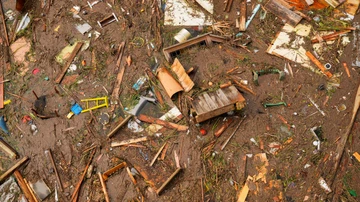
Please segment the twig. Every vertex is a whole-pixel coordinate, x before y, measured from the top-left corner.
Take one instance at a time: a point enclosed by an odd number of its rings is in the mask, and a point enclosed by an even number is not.
[[[102,176],[101,172],[98,172],[98,176],[100,180],[103,192],[104,192],[106,202],[110,202],[109,196],[106,188],[106,185]]]
[[[63,191],[63,187],[62,182],[59,175],[56,165],[53,158],[53,153],[52,155],[51,149],[49,149],[44,152],[47,154],[48,154],[48,156],[50,159],[52,165],[55,172],[56,177],[58,182],[60,186],[60,190]]]
[[[10,45],[9,42],[7,30],[6,23],[4,15],[3,10],[2,2],[0,0],[0,10],[2,21],[2,22],[4,29],[4,33],[6,41],[6,46],[9,46]]]
[[[154,164],[156,160],[164,148],[167,143],[166,141],[161,148],[160,148],[155,156],[150,164],[150,167]]]

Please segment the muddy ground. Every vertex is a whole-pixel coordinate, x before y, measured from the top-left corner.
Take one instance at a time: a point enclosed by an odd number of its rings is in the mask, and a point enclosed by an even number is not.
[[[32,21],[28,28],[17,35],[16,39],[24,37],[31,42],[31,48],[25,59],[30,62],[27,71],[11,57],[11,67],[5,67],[6,52],[4,32],[1,25],[1,65],[5,79],[10,79],[4,85],[4,97],[12,102],[1,110],[1,115],[5,117],[10,133],[1,135],[21,156],[28,156],[31,160],[19,170],[30,183],[43,179],[53,192],[45,201],[54,201],[55,173],[44,151],[51,148],[64,189],[63,193],[58,190],[60,201],[69,201],[91,155],[90,148],[97,144],[91,164],[94,168],[90,177],[84,180],[79,192],[79,201],[105,201],[97,172],[103,172],[124,161],[131,168],[135,167],[140,172],[151,173],[149,179],[144,180],[143,175],[134,175],[138,185],[134,185],[125,169],[120,169],[105,181],[111,201],[141,201],[141,194],[145,201],[235,201],[247,177],[256,175],[265,168],[265,178],[249,183],[248,201],[325,201],[333,198],[337,201],[359,201],[360,187],[360,163],[351,155],[355,152],[360,152],[360,116],[356,118],[333,184],[331,168],[335,165],[330,159],[350,121],[358,84],[360,68],[351,66],[353,51],[351,43],[343,49],[344,53],[339,57],[340,46],[330,45],[319,61],[332,63],[331,73],[338,74],[339,86],[330,89],[328,78],[292,62],[266,53],[266,49],[285,23],[269,12],[263,21],[257,14],[245,33],[251,40],[246,49],[231,45],[230,41],[209,47],[202,44],[180,51],[177,56],[186,70],[195,67],[189,75],[196,85],[191,92],[175,95],[172,102],[182,111],[183,119],[177,123],[190,126],[188,133],[167,129],[156,135],[149,136],[150,140],[131,145],[110,148],[111,142],[147,136],[146,132],[133,133],[125,124],[110,140],[105,136],[124,119],[124,108],[131,109],[152,83],[146,82],[138,92],[131,87],[141,76],[145,76],[145,70],[153,68],[155,56],[161,66],[170,67],[162,53],[161,49],[177,42],[172,38],[182,27],[163,26],[163,14],[152,1],[116,1],[112,8],[102,1],[91,9],[83,8],[79,15],[101,34],[98,39],[80,33],[73,27],[79,20],[74,18],[70,10],[74,6],[87,6],[86,1],[54,1],[50,7],[42,8],[40,1],[29,1],[25,5],[23,15],[28,11]],[[232,75],[239,80],[248,80],[248,85],[256,94],[251,94],[239,88],[246,100],[246,107],[241,110],[219,116],[196,125],[190,115],[191,99],[202,92],[213,91],[230,79],[226,71],[239,67]],[[121,106],[115,104],[116,99],[110,99],[111,106],[67,118],[73,100],[111,95],[118,71],[116,64],[118,45],[126,41],[121,65],[126,67],[120,91]],[[54,81],[62,67],[54,58],[66,46],[79,40],[91,40],[89,48],[78,53],[74,63],[78,68],[73,72],[67,73],[62,83],[58,85]],[[230,14],[223,12],[223,1],[214,1],[215,9],[214,19],[218,21],[227,20],[231,22],[230,34],[239,33],[233,24],[240,1],[235,0]],[[276,75],[259,76],[259,86],[254,85],[252,71],[274,67],[282,70],[288,62],[292,68],[294,76],[288,74],[281,82]],[[178,154],[181,170],[158,196],[152,183],[167,179],[176,169],[174,153]],[[32,116],[36,98],[33,92],[39,96],[46,95],[46,104],[43,114],[56,117],[45,119]],[[158,117],[170,110],[171,102],[164,105],[151,106],[145,113]],[[221,125],[225,117],[235,119],[229,128],[218,138],[214,137],[214,131]],[[152,169],[147,166],[164,142],[168,144],[164,159],[156,161]],[[113,12],[118,16],[119,20],[101,29],[96,23]],[[16,162],[1,152],[0,171],[2,174]],[[316,139],[309,129],[316,127],[321,128],[321,148],[318,152],[313,144]],[[219,149],[243,118],[241,126],[224,150]],[[317,182],[321,176],[334,190],[328,195]],[[8,0],[1,0],[5,12],[10,9],[15,11],[15,2]],[[328,7],[326,11],[313,11],[312,16],[319,12],[326,19],[336,12]],[[38,133],[32,134],[29,123],[24,117],[30,117],[38,129]],[[264,108],[263,103],[275,103],[285,101],[287,105]],[[110,114],[109,124],[102,125],[100,119],[104,113]],[[257,161],[255,155],[265,153],[269,163]],[[348,62],[351,78],[346,73],[341,62]],[[13,33],[12,21],[7,20],[9,36]],[[201,31],[196,27],[199,34],[211,31],[211,27],[204,27]],[[324,112],[324,117],[311,102],[310,97]],[[306,40],[306,47],[311,49],[310,43],[313,33]],[[256,3],[254,3],[247,6],[249,16]],[[130,67],[125,60],[129,55],[132,60]],[[199,129],[205,129],[208,134],[202,135]],[[75,79],[65,82],[73,75],[78,75]],[[154,45],[154,49],[147,46],[150,41]],[[359,21],[359,16],[355,15],[354,23]],[[350,42],[354,38],[350,32]],[[141,123],[144,128],[149,124]],[[40,70],[36,75],[34,69]]]

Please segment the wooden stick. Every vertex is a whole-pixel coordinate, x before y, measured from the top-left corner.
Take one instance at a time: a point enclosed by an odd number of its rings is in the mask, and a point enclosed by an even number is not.
[[[354,105],[352,113],[352,117],[348,126],[346,132],[341,138],[340,142],[337,146],[337,148],[335,154],[335,160],[334,171],[333,175],[331,179],[331,184],[333,184],[336,174],[337,170],[344,152],[345,146],[347,142],[349,135],[353,126],[354,121],[360,106],[360,84],[359,86],[356,95],[354,103]]]
[[[88,163],[85,168],[81,177],[73,193],[70,201],[74,202],[74,201],[76,202],[78,199],[78,193],[81,185],[83,181],[89,167],[92,161],[92,159],[94,155],[96,150],[94,149],[91,154]]]
[[[0,0],[0,12],[2,20],[2,21],[4,32],[5,37],[6,41],[6,46],[9,46],[10,45],[9,42],[7,30],[6,23],[4,15],[3,10],[2,2]]]
[[[102,189],[104,193],[106,202],[110,202],[109,196],[106,188],[106,185],[102,176],[101,172],[98,172],[98,175],[101,183]]]
[[[239,87],[244,90],[254,95],[256,95],[256,93],[246,86],[237,81],[233,78],[233,82]]]
[[[130,169],[128,168],[130,167],[126,167],[126,170],[129,176],[135,187],[137,191],[141,196],[143,198],[144,198],[142,192],[141,193],[139,186],[138,188],[137,182],[131,173]]]
[[[11,159],[15,159],[18,158],[18,155],[16,151],[8,144],[1,138],[0,139],[0,147],[4,152],[8,154],[8,155]]]
[[[157,153],[150,164],[150,167],[154,164],[156,160],[159,156],[162,151],[167,143],[166,141],[158,151]]]
[[[164,189],[169,182],[181,171],[181,168],[177,168],[177,170],[163,183],[160,188],[156,190],[156,193],[159,195]]]
[[[32,196],[32,198],[36,201],[34,202],[38,202],[38,200],[34,193],[34,192],[30,186],[27,180],[24,178],[24,182],[30,192],[30,193]]]
[[[17,180],[18,184],[23,192],[25,196],[29,202],[34,202],[37,200],[35,199],[34,199],[32,194],[25,182],[23,177],[22,177],[20,172],[17,170],[15,170],[14,173],[14,175]]]
[[[334,32],[334,33],[323,36],[319,36],[325,41],[328,41],[337,37],[340,35],[353,31],[351,30],[341,30],[343,31]],[[316,37],[316,39],[312,39],[311,42],[314,43],[319,43],[319,41]]]
[[[18,169],[18,167],[22,166],[29,158],[26,156],[24,157],[16,163],[13,166],[0,176],[0,183],[8,177],[17,169]]]
[[[82,46],[85,43],[81,42],[78,42],[75,47],[71,54],[66,63],[63,67],[61,71],[58,75],[56,79],[55,80],[56,83],[59,84],[61,83],[61,81],[65,74],[67,70],[71,64],[77,54],[80,50]]]
[[[139,119],[139,120],[144,122],[156,124],[166,127],[166,128],[175,129],[178,131],[187,131],[189,127],[187,126],[177,124],[166,121],[156,118],[144,115],[145,114],[141,114],[136,117]]]
[[[329,71],[328,72],[325,68],[320,62],[320,61],[316,59],[314,55],[309,51],[308,52],[307,50],[306,55],[320,70],[329,78],[333,77],[332,76],[332,75]]]
[[[133,115],[128,115],[122,122],[107,135],[107,138],[111,138],[120,128],[130,120],[130,117],[131,119]]]
[[[239,31],[244,31],[246,30],[246,26],[247,12],[247,7],[246,0],[241,0],[240,7],[240,14],[239,27]]]
[[[104,172],[102,177],[104,180],[105,181],[107,180],[109,176],[116,172],[118,170],[122,168],[127,166],[127,163],[125,162],[123,162],[110,169]]]
[[[166,153],[169,146],[169,144],[166,144],[166,145],[162,151],[160,159],[163,160],[165,159]]]
[[[146,141],[149,139],[145,136],[145,137],[130,139],[119,142],[113,142],[111,143],[111,147],[116,147],[125,145],[139,142]]]
[[[346,72],[348,77],[350,78],[351,76],[349,69],[346,62],[343,62],[343,66]]]
[[[222,146],[221,149],[222,151],[224,149],[230,140],[235,134],[236,132],[239,128],[243,121],[245,120],[246,116],[244,117],[243,118],[238,124],[233,132],[225,142]]]
[[[63,193],[63,187],[62,182],[59,175],[56,165],[54,161],[53,156],[51,149],[47,149],[49,150],[45,150],[45,153],[47,153],[49,158],[50,158],[51,163],[53,168],[54,169],[57,180],[60,186],[60,189]]]

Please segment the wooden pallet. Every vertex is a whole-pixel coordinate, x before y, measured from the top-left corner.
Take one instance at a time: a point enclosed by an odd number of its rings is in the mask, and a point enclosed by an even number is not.
[[[197,97],[192,101],[192,105],[195,110],[196,114],[195,118],[198,123],[228,112],[234,110],[239,110],[245,107],[245,100],[241,93],[237,90],[235,86],[231,86],[221,89],[221,88],[216,91],[202,94]]]

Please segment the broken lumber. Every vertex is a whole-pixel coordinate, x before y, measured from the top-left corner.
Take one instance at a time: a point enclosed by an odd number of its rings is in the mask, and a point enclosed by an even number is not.
[[[56,165],[54,161],[53,155],[51,151],[51,149],[47,149],[49,150],[45,150],[45,153],[49,155],[48,156],[50,160],[56,176],[58,182],[60,186],[60,190],[63,191],[63,187],[62,182],[59,175]]]
[[[32,198],[36,201],[34,202],[38,202],[38,199],[36,197],[34,192],[30,186],[27,180],[24,178],[24,182],[27,188],[30,192],[30,193],[32,196]]]
[[[265,4],[265,9],[284,20],[287,23],[294,27],[301,21],[302,17],[289,9],[290,6],[285,2],[281,0],[269,0],[268,3]]]
[[[16,163],[13,166],[0,176],[0,183],[8,177],[16,170],[26,162],[28,161],[26,160],[30,159],[26,156],[24,157]]]
[[[110,202],[109,196],[106,188],[106,185],[102,176],[101,172],[98,172],[98,175],[101,183],[102,189],[104,193],[106,202]]]
[[[306,55],[320,70],[329,78],[333,77],[332,76],[331,72],[327,71],[324,66],[325,65],[321,64],[319,60],[315,58],[315,57],[310,51],[306,51]]]
[[[116,147],[125,145],[139,142],[146,141],[149,139],[146,137],[142,137],[140,138],[135,138],[126,140],[119,142],[113,142],[111,143],[111,147]]]
[[[177,169],[164,183],[163,183],[160,188],[156,190],[156,193],[159,195],[164,189],[171,180],[181,171],[181,168],[180,167],[178,168]]]
[[[155,156],[150,164],[151,167],[155,162],[158,157],[166,145],[167,143],[166,141],[161,148],[160,148]]]
[[[246,27],[247,11],[247,7],[246,0],[241,0],[240,7],[240,14],[239,27],[239,31],[246,31]]]
[[[122,126],[128,122],[133,115],[128,115],[124,120],[123,118],[122,122],[120,122],[120,124],[113,129],[107,136],[107,138],[111,138]]]
[[[335,40],[333,39],[336,38],[340,35],[342,35],[350,32],[353,30],[341,30],[343,31],[334,32],[334,33],[323,36],[320,36],[321,39],[325,41]],[[316,39],[312,39],[311,42],[314,43],[318,43],[320,42],[318,38],[314,38]]]
[[[64,76],[67,70],[71,64],[77,54],[80,50],[82,46],[85,43],[81,42],[78,42],[75,47],[71,54],[66,63],[63,67],[61,71],[56,78],[55,81],[58,84],[60,84],[62,79]]]
[[[189,127],[184,125],[181,125],[173,123],[156,118],[144,115],[145,114],[141,114],[136,117],[141,121],[153,124],[157,124],[166,127],[166,128],[175,129],[178,131],[187,131]]]
[[[4,152],[8,154],[8,155],[11,159],[15,159],[18,158],[18,155],[16,151],[8,144],[1,138],[0,139],[0,147]]]
[[[93,149],[88,162],[78,183],[77,184],[73,193],[70,201],[72,202],[76,202],[78,199],[78,198],[80,187],[84,179],[88,169],[92,161],[92,159],[96,151],[96,149]]]
[[[24,179],[21,174],[18,170],[15,170],[14,173],[14,175],[17,180],[18,184],[20,187],[26,198],[29,202],[36,202],[36,199],[34,199],[32,194],[24,180]]]
[[[240,88],[247,92],[251,93],[252,95],[256,95],[256,93],[252,90],[246,86],[237,81],[235,78],[232,78],[233,82]]]
[[[116,172],[118,170],[128,165],[127,164],[126,162],[125,162],[123,162],[110,169],[106,171],[101,175],[103,175],[102,177],[104,180],[105,181],[107,180],[109,176]]]

